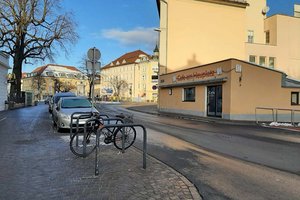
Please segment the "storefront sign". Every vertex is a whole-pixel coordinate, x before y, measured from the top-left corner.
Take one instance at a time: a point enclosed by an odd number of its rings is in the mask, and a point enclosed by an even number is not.
[[[181,81],[193,79],[203,79],[203,78],[215,76],[215,73],[217,73],[213,70],[207,70],[203,72],[195,72],[191,74],[181,75],[177,75],[176,79],[177,81]]]

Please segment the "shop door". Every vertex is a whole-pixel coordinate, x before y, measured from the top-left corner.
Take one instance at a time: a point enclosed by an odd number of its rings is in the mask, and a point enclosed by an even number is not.
[[[208,86],[207,89],[207,116],[218,117],[222,117],[222,85],[218,85],[216,86]]]

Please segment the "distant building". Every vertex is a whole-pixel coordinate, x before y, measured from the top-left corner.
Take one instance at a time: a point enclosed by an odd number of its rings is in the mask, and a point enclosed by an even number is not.
[[[68,66],[52,64],[47,65],[43,66],[37,68],[30,73],[23,73],[22,78],[22,91],[33,92],[36,100],[45,99],[47,96],[51,96],[58,92],[65,91],[71,91],[80,96],[87,96],[89,91],[88,81],[86,76],[80,71],[76,68],[72,66]]]
[[[116,90],[115,86],[117,81],[123,81],[126,83],[120,90],[119,98],[123,100],[133,101],[156,102],[157,100],[157,96],[158,72],[158,50],[157,47],[154,51],[154,55],[149,55],[141,50],[137,50],[132,52],[127,53],[116,59],[102,68],[101,69],[101,85],[96,86],[95,93],[100,95],[105,98],[116,98]]]
[[[1,52],[0,53],[0,111],[4,110],[5,108],[5,102],[7,99],[7,94],[8,96],[7,89],[7,77],[9,66],[9,56]]]

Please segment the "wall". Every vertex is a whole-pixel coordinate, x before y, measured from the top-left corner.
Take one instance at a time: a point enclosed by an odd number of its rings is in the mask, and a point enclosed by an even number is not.
[[[263,43],[265,42],[264,25],[264,20],[265,16],[262,14],[262,10],[265,6],[266,8],[266,0],[247,0],[247,3],[250,5],[246,7],[246,30],[245,35],[246,33],[245,40],[246,41],[248,41],[247,35],[247,31],[249,30],[253,30],[254,32],[254,43]]]
[[[5,108],[5,102],[7,99],[7,81],[6,77],[8,72],[9,64],[9,57],[0,53],[0,111],[4,110]]]
[[[1,66],[1,63],[0,65],[0,111],[5,109],[5,102],[7,99],[7,89],[6,76],[8,72],[8,69],[5,67]]]
[[[177,113],[197,115],[198,116],[206,116],[206,99],[207,97],[206,92],[207,92],[206,88],[207,84],[199,85],[195,86],[196,88],[196,93],[195,102],[185,102],[182,100],[183,90],[183,86],[176,86],[164,88],[164,86],[175,84],[189,83],[191,84],[184,87],[191,87],[192,87],[194,81],[199,81],[214,80],[218,79],[227,78],[227,81],[223,82],[217,82],[208,84],[211,85],[223,85],[223,113],[230,113],[230,78],[231,74],[229,73],[231,69],[231,64],[230,60],[225,60],[227,61],[223,61],[201,66],[179,71],[163,75],[160,78],[160,82],[161,80],[160,86],[159,107],[160,111]],[[206,71],[211,71],[215,71],[213,76],[206,77],[202,78],[197,78],[191,79],[184,81],[178,81],[174,82],[173,78],[179,75],[190,75],[196,73],[202,73]],[[222,68],[223,72],[220,76],[216,74],[217,68]],[[172,88],[172,95],[168,94],[170,88]]]
[[[300,80],[300,25],[300,18],[293,17],[281,15],[276,15],[270,17],[265,20],[265,31],[270,30],[270,44],[252,44],[246,43],[246,57],[245,61],[249,59],[249,55],[253,55],[257,56],[257,64],[258,62],[259,56],[266,56],[267,58],[272,57],[276,57],[275,69],[283,71],[288,75],[296,79]]]
[[[167,41],[160,40],[160,50],[162,50],[163,45],[167,44],[167,73],[168,73],[188,67],[201,65],[232,57],[244,59],[245,51],[244,43],[245,41],[245,27],[246,15],[245,8],[217,4],[199,1],[181,0],[168,1],[168,6],[167,19],[165,19],[167,36]],[[164,58],[161,53],[160,62],[162,62]],[[163,9],[162,7],[161,13],[163,13]],[[161,17],[161,22],[164,20]]]
[[[291,105],[291,92],[300,92],[300,83],[298,88],[290,88],[282,87],[282,83],[284,74],[278,71],[255,65],[242,61],[233,59],[226,60],[210,64],[163,75],[161,77],[159,105],[160,111],[195,115],[200,116],[206,116],[206,89],[208,85],[218,85],[222,84],[223,88],[222,114],[222,118],[234,120],[255,120],[255,107],[268,107],[300,110],[300,105]],[[190,75],[196,72],[200,73],[212,70],[217,72],[217,68],[222,68],[223,71],[221,75],[214,74],[214,76],[207,77],[199,79],[195,78],[184,81],[174,81],[178,75]],[[192,86],[195,85],[196,89],[196,98],[195,102],[183,102],[182,100],[183,88]],[[221,78],[228,78],[223,83],[219,82],[212,82],[203,84],[195,83],[195,81],[203,80],[208,80],[212,81]],[[259,111],[259,117],[270,116],[270,111]],[[235,69],[237,64],[242,66],[242,73],[236,72]],[[189,85],[183,86],[179,85],[183,83],[189,83]],[[168,94],[170,88],[172,88],[172,95]],[[285,112],[285,117],[290,117],[289,113]]]

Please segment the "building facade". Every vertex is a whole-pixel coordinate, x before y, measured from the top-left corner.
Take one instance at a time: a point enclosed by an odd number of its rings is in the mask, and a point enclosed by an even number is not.
[[[213,62],[230,58],[235,58],[255,63],[267,67],[283,71],[289,76],[300,80],[300,29],[299,6],[295,5],[295,16],[276,15],[267,17],[268,8],[265,0],[177,0],[157,0],[160,18],[160,46],[159,50],[160,54],[160,66],[166,66],[168,73],[190,67],[197,66]]]
[[[22,79],[22,91],[29,92],[33,92],[35,100],[39,100],[44,99],[49,96],[53,96],[55,93],[63,91],[69,91],[73,92],[79,96],[88,96],[89,88],[87,77],[80,71],[76,68],[72,66],[57,65],[53,64],[47,64],[49,65],[42,66],[37,68],[30,73],[24,73]]]
[[[139,102],[157,102],[157,91],[156,87],[158,83],[158,55],[150,55],[140,50],[127,53],[116,59],[107,65],[101,68],[101,84],[95,86],[95,94],[99,95],[104,99],[114,99],[118,98],[121,100]],[[120,86],[119,90],[117,86]],[[155,51],[154,53],[159,53]]]
[[[268,8],[265,0],[157,0],[157,4],[160,18],[160,26],[158,30],[160,34],[159,45],[159,65],[167,70],[160,70],[159,85],[159,96],[158,105],[159,111],[209,117],[219,117],[232,120],[255,120],[255,113],[263,120],[271,116],[270,109],[263,109],[260,113],[256,113],[258,107],[271,108],[279,108],[299,110],[300,66],[300,18],[297,18],[299,6],[295,6],[295,16],[276,15],[267,17]],[[291,114],[284,113],[280,117],[290,118]]]
[[[8,93],[7,79],[8,69],[10,68],[9,65],[9,56],[1,52],[0,53],[0,111],[4,110],[5,108],[5,101],[7,101]]]
[[[160,76],[160,89],[159,110],[163,112],[178,113],[206,117],[219,117],[232,120],[255,120],[257,113],[257,118],[263,121],[268,120],[272,120],[272,112],[269,108],[281,108],[299,110],[295,115],[295,120],[300,122],[300,107],[299,102],[300,82],[289,78],[283,72],[257,65],[237,59],[229,59],[225,60],[166,74]],[[287,111],[278,115],[278,120],[282,119],[286,120],[291,118],[291,113]],[[257,108],[268,108],[260,110],[256,113]]]

